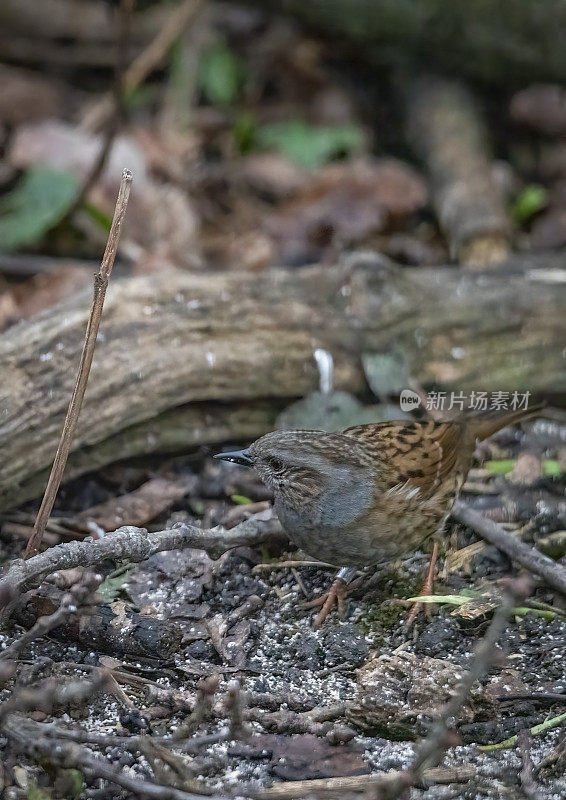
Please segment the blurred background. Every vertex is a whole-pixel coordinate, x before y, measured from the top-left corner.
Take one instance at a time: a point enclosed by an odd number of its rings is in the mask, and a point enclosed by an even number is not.
[[[310,263],[336,260],[346,249],[370,248],[408,265],[441,266],[453,261],[477,267],[500,262],[512,252],[560,251],[566,243],[566,62],[561,39],[566,13],[561,3],[508,0],[504,3],[424,2],[314,2],[249,3],[64,0],[4,0],[0,9],[1,246],[3,282],[0,322],[3,328],[73,290],[91,275],[63,262],[98,259],[105,240],[122,168],[133,169],[135,180],[121,254],[124,269],[133,275],[167,269],[261,271],[276,265],[297,268]],[[49,298],[39,276],[51,273]]]

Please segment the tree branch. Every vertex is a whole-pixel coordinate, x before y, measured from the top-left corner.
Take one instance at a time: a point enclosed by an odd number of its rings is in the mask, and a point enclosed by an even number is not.
[[[510,558],[541,578],[551,588],[566,596],[566,570],[550,558],[505,532],[501,526],[472,509],[461,500],[456,502],[451,514],[453,518],[466,525],[503,552]]]
[[[171,529],[149,533],[145,529],[128,526],[123,527],[99,540],[72,541],[52,547],[26,561],[19,559],[13,561],[5,574],[0,580],[0,608],[20,593],[38,585],[49,575],[57,571],[79,566],[86,568],[99,566],[107,559],[134,563],[142,561],[156,553],[175,549],[202,548],[216,558],[228,550],[241,546],[253,546],[282,533],[281,525],[269,510],[249,519],[230,530],[218,528],[204,530],[195,526],[181,524]]]

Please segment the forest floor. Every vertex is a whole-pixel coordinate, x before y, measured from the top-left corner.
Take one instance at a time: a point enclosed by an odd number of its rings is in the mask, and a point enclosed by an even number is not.
[[[107,631],[98,631],[95,647],[89,646],[89,630],[39,639],[20,653],[16,676],[1,693],[0,700],[16,697],[32,682],[48,691],[78,678],[91,682],[94,668],[106,667],[115,678],[114,689],[59,708],[35,711],[21,726],[34,724],[38,731],[53,725],[51,746],[77,730],[84,745],[132,777],[196,792],[264,797],[309,796],[307,788],[292,781],[362,776],[409,767],[417,739],[427,735],[433,713],[446,701],[471,662],[497,605],[503,578],[516,573],[507,557],[461,526],[448,522],[435,594],[447,596],[429,618],[422,613],[412,633],[405,630],[406,599],[419,593],[428,558],[422,551],[377,568],[353,593],[344,622],[332,616],[318,632],[312,629],[312,613],[302,605],[328,587],[333,570],[314,566],[287,567],[278,563],[298,556],[267,546],[261,551],[240,547],[213,561],[203,550],[161,552],[138,565],[105,564],[101,594],[105,602]],[[439,780],[411,789],[412,798],[503,798],[524,796],[524,760],[531,758],[535,769],[546,757],[550,764],[532,779],[537,798],[566,797],[560,725],[533,736],[527,747],[514,743],[507,749],[481,750],[564,714],[566,702],[566,614],[557,597],[540,583],[509,621],[483,681],[474,690],[457,723],[458,739],[443,758]],[[201,456],[129,466],[128,478],[133,486],[143,479],[194,477],[191,489],[155,519],[149,529],[158,530],[178,522],[233,525],[268,502],[266,491],[249,471]],[[496,518],[512,507],[523,538],[544,548],[556,535],[563,508],[564,479],[522,474],[520,482],[477,466],[468,478],[466,500]],[[542,422],[526,425],[524,435],[505,430],[489,443],[489,463],[525,462],[520,453],[540,454],[553,455],[547,435],[566,436],[566,429]],[[124,495],[116,495],[116,469],[75,481],[62,491],[54,517],[73,526],[74,512],[89,503],[123,504]],[[8,736],[3,742],[4,764],[19,767],[22,787],[50,785],[45,772],[21,754]],[[130,653],[131,640],[125,633],[142,620],[164,624]],[[116,788],[90,775],[85,797],[117,797]],[[357,796],[368,789],[363,778],[355,786],[342,788],[340,796]],[[168,767],[155,768],[165,744],[174,755]],[[22,633],[18,626],[0,639],[4,648]],[[13,548],[4,543],[3,561]],[[277,787],[287,787],[288,794],[275,794]],[[454,596],[467,604],[450,605]],[[166,741],[178,731],[179,742]]]

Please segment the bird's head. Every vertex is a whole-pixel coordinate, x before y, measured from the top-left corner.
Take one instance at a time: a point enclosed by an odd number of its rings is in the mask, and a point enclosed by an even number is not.
[[[275,498],[296,507],[319,497],[322,491],[339,480],[346,473],[368,466],[368,458],[362,446],[352,438],[343,434],[331,434],[320,431],[284,430],[268,433],[243,450],[221,453],[214,457],[246,466],[253,466],[264,483],[273,490]]]

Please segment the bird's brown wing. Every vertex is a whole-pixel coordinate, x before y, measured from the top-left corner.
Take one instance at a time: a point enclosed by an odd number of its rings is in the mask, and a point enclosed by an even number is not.
[[[420,497],[424,499],[433,495],[441,484],[457,471],[463,454],[460,448],[469,449],[463,440],[464,428],[461,424],[453,422],[437,422],[431,421],[417,422],[392,421],[388,422],[355,426],[347,429],[344,434],[362,441],[376,462],[376,477],[382,491],[402,487],[418,489]]]

